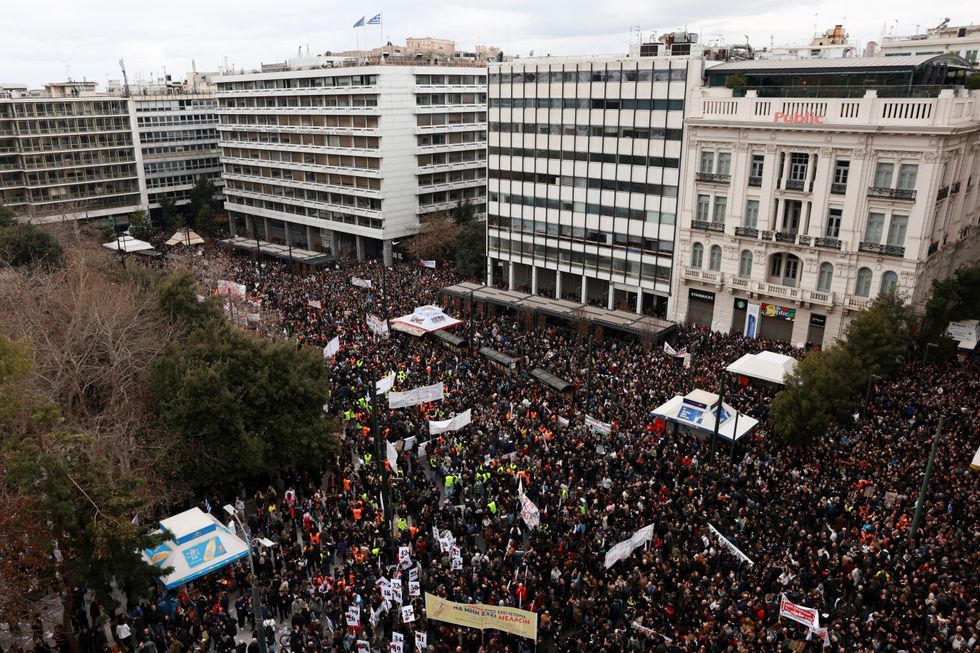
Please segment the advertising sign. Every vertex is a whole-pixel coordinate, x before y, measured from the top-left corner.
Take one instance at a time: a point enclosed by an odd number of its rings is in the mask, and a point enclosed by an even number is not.
[[[789,320],[794,320],[796,316],[796,309],[769,304],[761,304],[761,314],[767,317]]]

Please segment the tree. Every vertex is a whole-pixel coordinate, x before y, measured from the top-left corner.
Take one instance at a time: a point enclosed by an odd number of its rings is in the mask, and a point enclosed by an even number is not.
[[[217,226],[215,219],[217,213],[210,203],[202,205],[196,214],[195,223],[196,228],[202,235],[211,236],[215,233]]]
[[[455,269],[457,273],[465,277],[482,277],[486,272],[486,236],[483,223],[474,221],[466,224],[461,227],[456,238],[455,247],[456,264]]]
[[[12,209],[0,203],[0,229],[11,225],[16,221],[16,215]]]
[[[130,215],[129,220],[129,233],[136,239],[144,241],[148,241],[153,237],[156,232],[145,211],[139,210]]]
[[[445,260],[451,258],[456,237],[459,227],[454,221],[451,215],[445,212],[439,212],[427,216],[424,222],[420,223],[416,233],[406,247],[409,254],[418,259],[435,260]]]
[[[467,198],[465,198],[455,206],[452,211],[452,217],[455,224],[461,226],[472,222],[475,216],[475,210]]]
[[[784,440],[792,444],[805,444],[825,434],[833,422],[844,420],[852,413],[858,399],[861,385],[860,377],[852,373],[858,363],[846,347],[837,345],[823,351],[811,350],[786,378],[784,387],[775,397],[772,407],[772,418],[777,434]]]
[[[190,215],[197,217],[204,206],[210,206],[213,210],[214,197],[216,190],[214,183],[205,175],[200,175],[189,192],[190,204]]]
[[[0,262],[13,267],[29,266],[47,268],[57,267],[61,264],[63,257],[63,249],[53,236],[38,226],[28,223],[15,223],[0,229]]]
[[[162,230],[169,234],[184,225],[183,221],[178,212],[175,201],[170,196],[162,196],[159,201],[159,225]]]
[[[953,276],[932,282],[931,295],[926,305],[926,313],[922,331],[920,333],[920,342],[923,346],[928,342],[936,342],[941,336],[950,322],[967,319],[980,319],[980,266],[958,269]]]
[[[872,374],[880,376],[890,376],[899,370],[911,343],[911,327],[913,319],[910,307],[905,303],[902,297],[895,293],[885,293],[876,298],[869,308],[856,316],[847,327],[843,347],[848,350],[858,364],[850,372],[861,378],[862,382]]]

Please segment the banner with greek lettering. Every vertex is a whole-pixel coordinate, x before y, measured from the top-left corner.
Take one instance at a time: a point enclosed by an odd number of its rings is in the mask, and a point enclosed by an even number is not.
[[[374,333],[378,335],[387,336],[389,335],[389,327],[388,322],[372,314],[367,314],[366,319],[366,323],[369,329]]]
[[[534,641],[537,637],[537,614],[530,611],[504,606],[480,604],[464,604],[443,599],[429,593],[425,593],[425,611],[428,619],[479,629],[495,629],[514,634]]]
[[[323,353],[324,358],[330,358],[334,356],[339,352],[340,346],[339,335],[330,340],[324,348]]]
[[[653,539],[654,529],[654,525],[650,524],[636,531],[631,537],[612,546],[607,552],[605,558],[605,568],[609,568],[619,561],[628,557],[638,548],[642,546],[647,542]]]
[[[779,616],[788,618],[802,624],[807,626],[812,630],[816,630],[820,628],[819,621],[819,614],[818,610],[794,604],[788,600],[784,594],[781,597]]]
[[[665,342],[663,344],[663,349],[666,354],[673,357],[682,358],[686,355],[688,349],[684,348],[678,351],[674,349],[669,343]]]
[[[444,386],[442,382],[428,386],[425,386],[402,392],[391,391],[388,396],[389,402],[389,407],[393,409],[413,406],[433,401],[441,401],[444,397]]]
[[[637,632],[649,638],[660,637],[662,638],[668,646],[673,644],[674,640],[651,629],[642,625],[637,621],[633,621],[631,624],[632,628]]]
[[[372,280],[355,277],[351,277],[351,284],[358,287],[370,289],[372,286]]]
[[[594,431],[601,433],[605,435],[610,435],[612,427],[610,423],[602,422],[592,417],[587,415],[585,419],[586,425]]]
[[[725,537],[712,525],[708,523],[709,528],[717,537],[722,545],[731,553],[738,558],[745,562],[750,566],[754,566],[754,562],[744,553]]]
[[[536,505],[523,493],[520,495],[521,507],[521,515],[528,528],[533,529],[537,528],[540,522],[540,512]]]
[[[471,423],[471,408],[463,412],[456,415],[451,420],[435,421],[428,421],[430,435],[437,435],[443,433],[457,430]]]
[[[832,645],[829,638],[829,632],[826,627],[822,627],[817,629],[811,629],[808,634],[806,638],[807,642],[811,640],[813,635],[817,635],[818,637],[822,639],[822,647],[826,648]]]
[[[377,393],[380,394],[390,391],[393,387],[395,380],[395,373],[391,372],[390,374],[384,377],[380,380],[376,382]]]

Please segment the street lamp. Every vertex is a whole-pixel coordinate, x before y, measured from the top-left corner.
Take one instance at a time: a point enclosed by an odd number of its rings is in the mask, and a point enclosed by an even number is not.
[[[862,416],[866,419],[867,417],[869,403],[873,380],[881,380],[882,377],[873,373],[869,375],[868,383]]]
[[[930,347],[931,348],[937,348],[939,344],[930,342],[925,345],[923,357],[923,363],[927,362]]]
[[[233,519],[248,540],[248,558],[250,570],[252,577],[253,607],[255,618],[256,635],[258,640],[259,653],[267,653],[264,629],[264,619],[261,607],[260,593],[258,586],[258,579],[255,570],[252,552],[252,541],[250,535],[241,522],[235,509],[229,504],[225,504],[223,508]]]

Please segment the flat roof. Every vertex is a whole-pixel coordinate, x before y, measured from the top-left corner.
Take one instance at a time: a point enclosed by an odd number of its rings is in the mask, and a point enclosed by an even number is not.
[[[259,240],[240,237],[234,237],[220,241],[237,249],[252,251],[258,249],[261,254],[272,256],[276,258],[314,265],[322,265],[333,261],[334,257],[328,254],[294,247],[290,248],[286,245]]]
[[[558,392],[564,392],[573,386],[571,383],[541,368],[536,368],[530,371],[530,375],[545,385]]]
[[[815,73],[838,71],[861,71],[881,69],[900,69],[911,70],[935,61],[944,60],[966,69],[972,68],[970,62],[956,55],[940,54],[925,54],[921,55],[860,57],[796,59],[783,60],[779,59],[751,60],[728,62],[707,68],[705,74],[712,74],[730,72],[790,72],[794,71],[805,72],[811,71]]]

